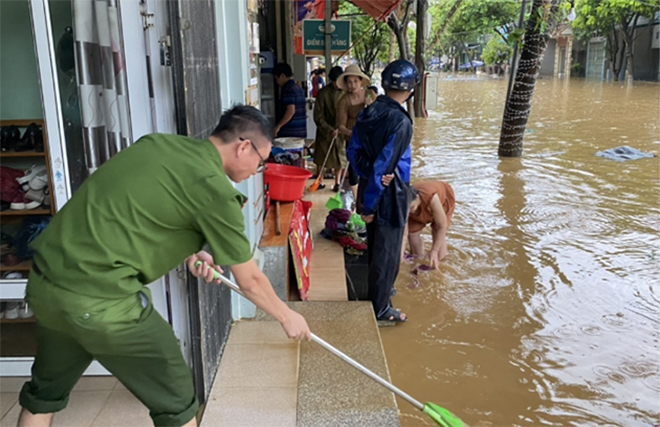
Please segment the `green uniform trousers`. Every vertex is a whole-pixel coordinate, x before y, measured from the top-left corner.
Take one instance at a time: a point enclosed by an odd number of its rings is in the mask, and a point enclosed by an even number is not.
[[[60,411],[66,407],[71,390],[93,360],[97,360],[147,407],[155,426],[180,426],[192,420],[198,411],[199,405],[195,395],[191,371],[183,358],[176,338],[171,327],[152,306],[149,289],[144,287],[145,291],[120,300],[103,300],[87,298],[61,289],[33,270],[30,275],[26,297],[36,316],[39,328],[38,349],[32,369],[32,379],[25,384],[20,394],[20,405],[32,413],[50,413]]]

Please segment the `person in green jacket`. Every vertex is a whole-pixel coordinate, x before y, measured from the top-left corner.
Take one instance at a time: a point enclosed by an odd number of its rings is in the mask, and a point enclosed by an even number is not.
[[[92,361],[97,360],[146,406],[156,426],[195,426],[199,403],[196,399],[191,372],[183,357],[172,328],[153,307],[149,285],[187,259],[189,272],[212,283],[214,271],[222,271],[218,265],[227,265],[245,296],[280,322],[289,339],[311,339],[306,321],[277,297],[269,281],[252,258],[251,246],[245,234],[242,207],[246,199],[231,182],[240,182],[262,171],[272,145],[273,128],[263,114],[253,107],[237,106],[223,114],[218,125],[206,141],[178,135],[149,134],[116,155],[91,175],[33,243],[34,259],[26,291],[26,299],[33,310],[39,327],[38,348],[32,369],[32,379],[22,387],[19,401],[22,408],[18,426],[45,426],[50,424],[54,413],[66,407],[71,390]],[[207,243],[213,255],[201,250]]]
[[[324,173],[321,169],[327,154],[326,169],[332,169],[335,175],[335,186],[338,188],[342,172],[347,165],[345,143],[342,138],[338,138],[338,131],[335,126],[336,122],[336,109],[338,101],[344,93],[337,85],[337,81],[343,72],[343,68],[336,66],[329,71],[329,78],[331,83],[322,88],[318,93],[314,108],[314,120],[317,126],[314,150],[314,162],[317,167],[317,173]],[[331,143],[334,138],[336,142],[330,147]],[[325,188],[325,185],[321,184],[318,188]]]

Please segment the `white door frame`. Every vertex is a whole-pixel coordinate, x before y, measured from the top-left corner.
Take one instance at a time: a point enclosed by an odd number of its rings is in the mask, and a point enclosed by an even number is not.
[[[160,42],[168,36],[169,18],[166,2],[154,0],[129,1],[120,2],[120,27],[124,47],[130,117],[132,134],[134,141],[147,134],[154,132],[176,134],[176,115],[171,67],[162,65],[160,59]],[[187,289],[185,281],[185,271],[182,265],[149,285],[152,293],[154,307],[165,319],[170,321],[188,365],[192,363]],[[146,67],[148,55],[150,67]]]
[[[161,67],[158,41],[168,28],[168,17],[166,3],[152,0],[132,1],[120,1],[120,24],[122,40],[131,49],[124,49],[131,128],[133,140],[152,132],[176,133],[175,114],[171,73],[169,67]],[[56,210],[61,209],[72,196],[67,160],[64,127],[57,76],[56,60],[48,0],[28,0],[29,2],[44,112],[44,119],[49,146],[51,167],[54,179],[54,195]],[[170,320],[186,360],[191,363],[187,289],[184,280],[179,279],[182,266],[150,285],[153,307],[166,319]],[[0,359],[0,376],[29,376],[34,357],[10,357]],[[3,284],[2,299],[24,299],[27,279]],[[84,375],[110,375],[96,360],[86,371]],[[148,45],[151,57],[153,100],[149,92],[149,78],[145,57]],[[153,25],[144,31],[145,15],[141,14],[141,7],[147,14],[154,13],[148,18]]]

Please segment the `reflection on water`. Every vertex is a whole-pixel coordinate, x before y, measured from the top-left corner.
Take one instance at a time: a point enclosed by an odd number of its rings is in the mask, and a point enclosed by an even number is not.
[[[537,86],[521,159],[499,159],[496,152],[507,82],[490,80],[439,82],[439,109],[415,124],[413,180],[442,179],[452,183],[458,203],[448,236],[449,254],[440,271],[420,275],[421,287],[409,290],[411,266],[402,266],[394,302],[411,317],[406,324],[381,330],[393,382],[417,398],[447,407],[472,426],[547,425],[650,425],[660,422],[660,291],[658,270],[660,265],[660,170],[658,158],[619,163],[594,156],[595,152],[623,145],[657,153],[660,149],[660,86],[640,84],[632,88],[574,80],[540,80]],[[403,426],[430,425],[430,421],[403,401],[399,401]]]

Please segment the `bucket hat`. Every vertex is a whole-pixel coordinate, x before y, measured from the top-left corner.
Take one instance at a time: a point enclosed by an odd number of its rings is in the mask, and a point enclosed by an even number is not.
[[[367,87],[370,83],[370,79],[367,75],[363,73],[357,65],[349,65],[341,75],[336,82],[339,88],[343,90],[347,90],[347,86],[345,80],[347,76],[357,76],[362,78],[361,82],[363,87]]]

